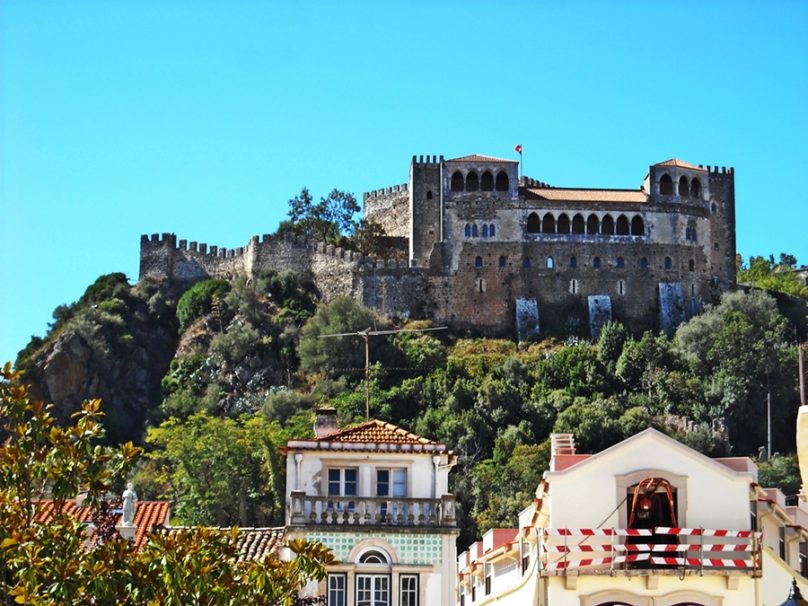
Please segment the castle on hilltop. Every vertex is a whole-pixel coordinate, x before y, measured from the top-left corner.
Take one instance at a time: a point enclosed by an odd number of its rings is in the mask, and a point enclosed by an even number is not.
[[[169,280],[183,287],[211,276],[257,275],[264,270],[311,272],[325,301],[344,294],[392,318],[428,318],[460,328],[474,328],[493,335],[517,332],[521,339],[539,334],[543,327],[582,324],[596,336],[603,323],[613,318],[635,329],[670,330],[735,285],[734,169],[698,166],[674,159],[651,165],[640,189],[596,189],[556,187],[528,178],[519,178],[517,161],[474,154],[449,160],[434,156],[412,156],[408,183],[364,193],[364,218],[382,226],[392,242],[399,242],[407,254],[377,260],[325,244],[287,236],[253,236],[245,248],[227,249],[177,239],[173,234],[141,236],[140,276]]]

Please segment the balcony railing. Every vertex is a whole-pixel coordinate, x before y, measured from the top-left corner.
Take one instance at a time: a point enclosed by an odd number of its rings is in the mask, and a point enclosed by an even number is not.
[[[716,530],[700,528],[678,528],[659,527],[652,529],[612,529],[606,528],[584,529],[549,528],[540,532],[541,568],[543,574],[555,574],[571,569],[581,569],[580,574],[642,569],[675,569],[679,571],[695,570],[702,574],[705,570],[744,571],[757,576],[760,572],[760,533],[747,530]]]
[[[414,498],[364,497],[351,496],[347,497],[319,496],[307,495],[301,491],[293,491],[290,496],[290,525],[359,526],[437,527],[455,527],[456,523],[454,495],[444,495],[438,499]]]

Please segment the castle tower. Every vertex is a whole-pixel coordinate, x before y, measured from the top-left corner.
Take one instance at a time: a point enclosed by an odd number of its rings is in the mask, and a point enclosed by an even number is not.
[[[434,156],[413,156],[410,169],[409,201],[410,217],[409,249],[410,265],[420,267],[427,266],[434,244],[443,241],[443,202],[442,177],[444,162],[443,156],[438,157]]]
[[[709,204],[711,236],[711,245],[710,258],[713,289],[718,292],[723,292],[736,288],[736,269],[735,212],[734,168],[716,167],[707,167],[709,172]]]

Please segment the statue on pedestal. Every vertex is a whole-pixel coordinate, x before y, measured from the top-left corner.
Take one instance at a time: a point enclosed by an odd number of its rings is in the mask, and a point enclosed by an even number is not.
[[[134,520],[136,509],[137,494],[134,489],[133,483],[129,482],[126,489],[123,493],[122,497],[123,499],[123,526],[134,526]]]

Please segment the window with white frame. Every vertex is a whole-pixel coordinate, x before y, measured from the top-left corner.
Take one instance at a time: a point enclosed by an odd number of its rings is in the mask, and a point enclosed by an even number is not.
[[[399,578],[399,606],[418,606],[419,589],[418,584],[418,575],[401,575]]]
[[[484,565],[484,581],[485,595],[490,595],[492,588],[492,574],[493,564],[486,562]]]
[[[356,468],[332,468],[328,470],[328,496],[356,496],[358,488],[357,478],[358,474]]]
[[[407,470],[403,468],[395,468],[393,469],[377,469],[376,495],[386,497],[407,497]]]
[[[346,587],[347,583],[347,578],[346,574],[328,574],[328,606],[347,606],[347,591]]]
[[[358,574],[356,577],[356,606],[390,606],[391,602],[390,597],[390,579],[389,575],[370,574]]]

